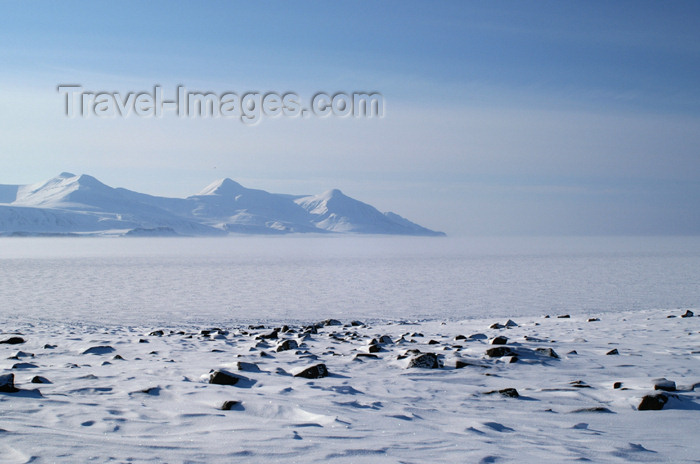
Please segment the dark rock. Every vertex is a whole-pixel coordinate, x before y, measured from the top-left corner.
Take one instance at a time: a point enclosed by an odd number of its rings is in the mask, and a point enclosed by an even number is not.
[[[23,337],[14,336],[1,341],[0,340],[0,344],[11,344],[9,345],[21,344],[25,343],[25,339],[21,338]]]
[[[278,329],[275,329],[271,332],[266,334],[262,334],[257,337],[259,339],[278,339]]]
[[[471,340],[484,340],[488,338],[485,334],[479,333],[475,333],[477,334],[473,334],[468,337]]]
[[[12,369],[28,369],[37,368],[38,366],[32,363],[29,363],[23,362],[21,363],[15,363],[12,367]]]
[[[293,376],[296,377],[300,377],[310,379],[316,379],[326,377],[329,375],[326,365],[321,363],[307,368],[298,373]]]
[[[570,315],[566,314],[564,315],[560,315],[556,317],[558,318],[570,318]]]
[[[513,398],[517,398],[520,396],[516,389],[514,388],[505,388],[507,389],[496,390],[487,392],[484,394],[493,394],[498,393],[504,396]]]
[[[155,386],[157,387],[151,387],[143,389],[135,393],[142,393],[147,394],[153,396],[159,396],[161,391],[161,387]]]
[[[466,340],[467,338],[466,336],[462,335],[458,335],[454,337],[455,342],[456,341],[461,340]]]
[[[250,372],[261,372],[261,371],[257,364],[253,363],[245,362],[237,362],[237,369],[241,371]]]
[[[617,349],[613,349],[606,353],[606,355],[619,355],[619,351]]]
[[[382,335],[379,339],[379,343],[382,344],[393,344],[393,342],[392,338],[388,335]]]
[[[241,377],[227,372],[222,370],[215,370],[209,373],[209,384],[226,385],[236,385],[241,379]]]
[[[339,326],[343,324],[338,320],[334,319],[328,319],[323,322],[324,327],[325,326]]]
[[[488,327],[491,329],[501,329],[505,328],[505,326],[499,323],[495,323]]]
[[[31,380],[30,382],[32,383],[39,384],[50,384],[53,383],[46,378],[42,376],[34,376]]]
[[[507,344],[508,340],[508,338],[503,336],[499,336],[494,338],[493,338],[490,343],[493,345],[503,345]]]
[[[379,356],[375,355],[377,354],[364,353],[360,352],[355,355],[355,358],[360,358],[375,359],[379,359]]]
[[[18,351],[13,355],[7,358],[9,359],[18,360],[22,358],[32,358],[36,356],[32,353],[25,352],[21,351]]]
[[[549,315],[545,315],[544,318],[547,319],[551,317]]]
[[[232,410],[232,409],[236,407],[241,403],[238,401],[228,400],[230,401],[226,401],[221,405],[220,409],[226,411]]]
[[[614,414],[614,412],[608,408],[602,407],[598,406],[600,407],[594,407],[578,409],[570,412],[574,413],[603,413]]]
[[[116,350],[112,347],[107,345],[108,346],[95,346],[87,349],[81,354],[90,354],[101,355],[111,353],[115,351]]]
[[[286,340],[285,340],[277,346],[276,351],[279,352],[285,351],[298,348],[298,343],[294,340],[288,339]]]
[[[124,360],[124,358],[120,355],[118,354],[112,357],[113,360]]]
[[[512,356],[509,362],[510,363],[517,363],[519,360],[518,356]]]
[[[159,336],[159,337],[164,335],[164,331],[162,330],[156,330],[149,333],[149,336]]]
[[[439,342],[435,340],[431,339],[428,343],[428,345],[435,345],[439,344]]]
[[[592,388],[592,387],[581,380],[571,381],[570,384],[571,386],[577,388]]]
[[[676,382],[672,381],[665,378],[654,379],[654,390],[660,390],[670,392],[676,392]]]
[[[355,320],[350,323],[350,325],[355,327],[360,326],[364,326],[365,324],[363,322]]]
[[[559,358],[558,354],[551,348],[536,348],[535,351],[539,354],[545,356],[546,356],[557,359]]]
[[[569,355],[576,355],[578,354],[576,350],[573,350],[567,353]]]
[[[417,356],[413,358],[409,361],[408,368],[423,368],[432,369],[441,367],[439,360],[436,354],[432,353],[425,353]]]
[[[371,353],[376,353],[381,351],[381,347],[380,346],[375,344],[372,344],[368,346],[368,352]]]
[[[42,347],[45,349],[55,349],[56,347],[56,345],[48,344],[46,344]]]
[[[14,385],[14,374],[10,373],[11,374],[6,374],[0,375],[0,392],[9,393],[14,393],[20,391]]]
[[[586,321],[589,322],[598,322],[601,320],[598,318],[590,318]]]
[[[490,348],[486,350],[486,355],[490,357],[516,356],[516,354],[511,348],[504,346],[498,346],[500,347]]]
[[[641,411],[644,410],[659,410],[663,409],[664,405],[668,402],[669,398],[665,393],[657,393],[659,394],[648,395],[644,396],[641,401],[637,409]]]
[[[621,382],[617,381],[619,382],[614,382],[613,387],[614,389],[618,389],[622,387],[622,382]]]
[[[505,324],[505,327],[508,328],[518,327],[518,324],[513,321],[509,319]]]
[[[683,315],[680,316],[683,318],[693,317],[694,315],[693,311],[687,310],[686,311]]]
[[[138,343],[146,344],[144,343],[149,343],[149,341],[145,339],[140,339],[139,338]]]

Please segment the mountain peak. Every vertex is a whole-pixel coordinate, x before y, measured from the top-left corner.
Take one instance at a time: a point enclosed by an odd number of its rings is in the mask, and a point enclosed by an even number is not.
[[[224,195],[222,196],[236,195],[242,192],[246,188],[229,178],[223,178],[225,179],[220,179],[214,182],[201,191],[198,195]]]
[[[72,173],[68,172],[62,172],[56,177],[62,179],[66,179],[76,177],[76,175]]]

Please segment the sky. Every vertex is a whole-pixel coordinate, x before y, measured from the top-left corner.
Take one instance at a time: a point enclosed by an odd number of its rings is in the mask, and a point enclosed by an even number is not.
[[[692,235],[700,234],[700,4],[696,2],[594,1],[293,2],[152,2],[107,3],[51,2],[3,2],[0,18],[0,184],[26,184],[48,179],[64,171],[91,174],[107,184],[151,194],[183,197],[195,194],[216,179],[229,177],[248,187],[282,193],[313,194],[336,188],[383,211],[391,210],[422,225],[454,235]],[[234,118],[179,118],[172,112],[159,117],[66,117],[65,98],[56,88],[63,84],[79,84],[86,92],[149,92],[158,84],[167,98],[175,95],[177,87],[218,93],[296,93],[304,103],[318,93],[378,92],[384,98],[382,118],[325,117],[265,117],[252,126]]]

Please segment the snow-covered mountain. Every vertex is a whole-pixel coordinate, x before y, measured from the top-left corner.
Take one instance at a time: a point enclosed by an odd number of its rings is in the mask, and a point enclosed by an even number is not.
[[[424,228],[393,213],[381,213],[372,206],[350,198],[338,190],[330,190],[320,195],[302,196],[270,193],[262,190],[249,189],[230,179],[223,179],[210,184],[198,194],[183,199],[154,196],[108,186],[91,176],[62,173],[47,181],[30,185],[0,185],[0,235],[52,235],[57,234],[154,236],[183,235],[190,236],[223,235],[231,233],[266,234],[302,233],[346,233],[418,235],[433,236],[445,234]]]

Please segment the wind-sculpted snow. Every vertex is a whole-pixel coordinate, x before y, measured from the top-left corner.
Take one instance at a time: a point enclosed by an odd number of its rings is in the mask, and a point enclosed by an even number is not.
[[[195,236],[213,236],[231,233],[260,234],[309,233],[350,233],[416,235],[430,236],[445,234],[424,228],[393,213],[381,213],[373,207],[344,195],[337,189],[315,196],[300,196],[271,193],[261,190],[247,188],[228,178],[213,183],[197,194],[184,199],[154,196],[108,186],[88,175],[76,175],[65,172],[47,181],[30,185],[0,185],[0,235],[51,235],[55,234],[124,235],[136,230],[139,235],[146,235],[167,229],[176,235]]]

